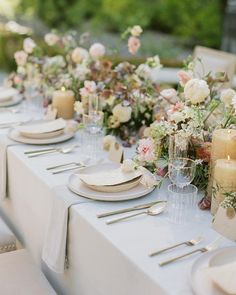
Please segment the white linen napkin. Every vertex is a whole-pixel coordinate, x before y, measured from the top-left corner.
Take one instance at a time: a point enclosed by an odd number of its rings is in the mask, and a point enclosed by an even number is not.
[[[212,267],[207,268],[206,271],[207,273],[215,284],[222,290],[227,294],[233,295],[236,294],[236,282],[235,278],[236,266],[236,261],[233,261],[224,265]]]
[[[67,257],[67,237],[69,221],[69,211],[72,206],[77,204],[90,202],[93,200],[88,200],[75,194],[71,192],[64,186],[59,186],[52,189],[53,201],[51,215],[49,224],[44,243],[43,248],[42,254],[42,258],[49,268],[58,273],[63,273],[65,269],[69,264]]]
[[[0,135],[0,200],[4,200],[6,198],[7,194],[7,151],[8,147],[14,145],[18,145],[19,143],[13,141],[8,138],[7,135]]]

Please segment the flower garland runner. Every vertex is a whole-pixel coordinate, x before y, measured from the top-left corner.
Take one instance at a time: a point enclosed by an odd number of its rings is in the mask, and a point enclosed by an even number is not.
[[[224,89],[224,83],[228,81],[227,76],[223,73],[216,73],[214,77],[211,73],[200,75],[195,70],[197,63],[202,62],[199,60],[188,60],[185,64],[185,68],[178,73],[179,79],[178,92],[173,89],[163,90],[160,95],[167,103],[161,111],[161,115],[159,119],[153,122],[145,132],[147,137],[140,140],[135,159],[137,163],[162,176],[166,175],[168,161],[169,157],[182,156],[196,160],[197,164],[196,176],[194,182],[197,187],[204,190],[207,188],[208,181],[211,151],[211,142],[212,132],[218,128],[235,128],[236,124],[235,112],[236,108],[236,92],[232,89]],[[209,200],[204,200],[204,207],[209,205]]]
[[[148,126],[153,122],[155,114],[155,108],[158,104],[158,88],[152,81],[151,75],[153,69],[161,69],[160,61],[158,56],[147,59],[145,63],[136,66],[128,62],[122,62],[119,64],[113,64],[109,59],[105,57],[107,50],[103,44],[99,43],[90,44],[85,34],[79,38],[74,32],[70,32],[64,35],[60,35],[55,33],[50,33],[45,36],[46,49],[44,50],[30,38],[25,39],[23,45],[23,50],[16,52],[15,57],[17,68],[16,72],[10,75],[9,80],[12,86],[17,88],[22,92],[27,91],[28,86],[33,87],[40,93],[50,101],[54,91],[62,88],[72,90],[76,96],[77,102],[75,106],[75,111],[80,115],[87,111],[89,97],[97,95],[103,104],[104,118],[104,123],[106,132],[119,136],[129,144],[135,143],[137,132],[142,133],[143,127]],[[143,29],[139,26],[135,26],[127,29],[123,36],[128,38],[128,49],[131,54],[136,54],[141,44],[140,37]],[[46,54],[52,52],[51,56]]]

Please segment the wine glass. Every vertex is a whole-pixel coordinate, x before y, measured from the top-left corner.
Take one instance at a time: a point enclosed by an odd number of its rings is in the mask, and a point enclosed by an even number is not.
[[[186,158],[174,158],[169,161],[168,169],[169,173],[169,177],[172,182],[173,183],[177,186],[181,188],[190,184],[193,180],[195,176],[196,168],[196,164],[194,160]]]
[[[186,222],[193,217],[195,213],[194,211],[197,206],[197,194],[198,190],[196,186],[190,184],[193,180],[195,176],[196,169],[196,165],[195,161],[187,158],[173,158],[175,159],[170,159],[168,167],[169,177],[172,183],[168,187],[168,212],[169,220],[174,223],[181,224]]]

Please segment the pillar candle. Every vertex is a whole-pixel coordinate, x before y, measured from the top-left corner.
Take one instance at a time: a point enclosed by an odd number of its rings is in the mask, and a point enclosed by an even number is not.
[[[236,159],[236,130],[228,129],[218,129],[213,132],[212,142],[211,153],[210,172],[210,174],[207,191],[207,197],[211,200],[212,192],[213,179],[212,179],[214,172],[215,161],[218,159],[227,159],[228,155],[231,159]]]
[[[63,87],[62,90],[54,91],[53,95],[52,106],[57,109],[57,117],[65,119],[72,119],[74,115],[74,109],[75,97],[73,91],[69,90],[65,90]]]
[[[220,159],[216,160],[214,169],[213,174],[213,186],[212,195],[211,210],[212,214],[216,213],[220,203],[224,200],[225,196],[224,193],[229,192],[236,191],[236,160],[230,160],[230,158],[228,159]]]
[[[236,130],[228,129],[218,129],[213,132],[212,142],[211,157],[212,161],[214,161],[218,159],[226,159],[229,155],[230,159],[236,159]]]

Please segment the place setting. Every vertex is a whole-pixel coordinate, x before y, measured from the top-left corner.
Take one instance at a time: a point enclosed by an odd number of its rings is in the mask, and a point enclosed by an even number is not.
[[[8,133],[8,137],[14,141],[26,144],[37,145],[48,145],[63,142],[68,140],[74,137],[75,132],[67,129],[67,125],[66,121],[60,118],[55,120],[49,121],[35,121],[10,129]]]
[[[23,101],[23,96],[14,88],[1,86],[0,89],[0,112],[3,111],[8,111],[8,108],[14,106],[18,104]],[[10,108],[9,111],[11,111]]]

